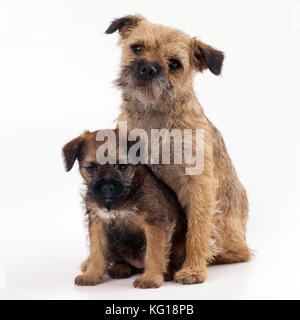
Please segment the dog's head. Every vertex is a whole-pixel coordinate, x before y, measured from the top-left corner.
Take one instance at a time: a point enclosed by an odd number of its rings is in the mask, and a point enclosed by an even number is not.
[[[147,105],[153,105],[160,106],[162,101],[170,103],[176,99],[182,99],[183,95],[186,94],[192,85],[192,79],[195,71],[201,71],[208,69],[216,75],[220,75],[224,56],[222,52],[194,38],[192,38],[181,31],[164,26],[151,23],[141,16],[128,16],[114,20],[106,31],[107,35],[119,30],[122,52],[121,71],[119,79],[115,82],[122,89],[125,100],[146,106]]]
[[[106,142],[95,141],[99,131],[93,132],[86,131],[80,136],[72,140],[63,147],[63,155],[65,162],[65,166],[67,171],[71,170],[76,160],[78,160],[80,172],[87,186],[87,200],[93,203],[98,207],[105,210],[105,211],[116,208],[124,199],[126,199],[136,186],[137,184],[137,180],[135,176],[137,171],[137,166],[130,164],[120,164],[117,158],[116,164],[105,164],[101,165],[97,160],[97,149]],[[117,136],[117,130],[110,130],[116,133]],[[118,149],[115,154],[119,154]]]

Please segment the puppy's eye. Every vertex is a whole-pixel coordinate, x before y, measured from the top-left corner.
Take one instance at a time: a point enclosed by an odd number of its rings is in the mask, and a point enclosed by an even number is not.
[[[130,47],[133,53],[136,54],[140,53],[142,50],[142,45],[138,44],[134,44],[136,45],[131,45],[131,47]]]
[[[127,165],[125,164],[119,164],[118,167],[120,171],[125,171],[127,167]]]
[[[93,166],[88,166],[90,167],[85,167],[85,169],[89,174],[93,174],[95,171],[95,167]]]
[[[170,69],[172,70],[176,70],[181,68],[182,66],[181,62],[177,59],[173,58],[169,60],[169,64],[168,64]]]

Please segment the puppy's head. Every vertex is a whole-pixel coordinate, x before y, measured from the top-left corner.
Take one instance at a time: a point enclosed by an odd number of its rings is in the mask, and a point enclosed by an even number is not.
[[[118,86],[122,89],[125,100],[145,106],[152,105],[158,107],[162,105],[161,102],[171,103],[176,99],[181,99],[188,91],[192,85],[192,79],[195,71],[201,71],[208,69],[216,75],[220,75],[224,56],[222,52],[194,38],[192,38],[179,30],[151,23],[141,16],[127,16],[122,18],[114,20],[106,31],[109,34],[118,31],[120,35],[120,44],[122,48],[122,56],[120,77],[116,82]]]
[[[135,175],[137,166],[129,164],[119,164],[117,159],[117,164],[107,164],[101,165],[97,160],[96,154],[99,147],[106,142],[102,142],[96,141],[98,131],[94,132],[90,132],[86,131],[80,136],[67,143],[63,148],[63,155],[65,162],[65,166],[67,171],[71,170],[76,160],[78,160],[80,172],[87,186],[87,201],[92,203],[93,205],[106,211],[117,208],[123,200],[127,198],[136,185]],[[117,137],[117,131],[113,130],[116,134]],[[116,154],[118,154],[118,150],[116,150]]]

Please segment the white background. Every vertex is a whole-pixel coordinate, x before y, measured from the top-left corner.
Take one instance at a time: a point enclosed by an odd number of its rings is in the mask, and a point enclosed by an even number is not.
[[[0,139],[1,143],[0,212],[0,298],[77,299],[174,299],[229,299],[300,298],[300,258],[299,165],[300,161],[299,142],[300,2],[296,0],[268,1],[218,1],[214,0],[176,1],[120,1],[6,0],[0,0]],[[160,289],[144,291],[132,288],[134,277],[126,280],[112,280],[95,287],[75,287],[72,280],[79,272],[79,264],[87,255],[83,217],[79,192],[81,180],[77,168],[68,174],[64,172],[61,151],[62,145],[86,129],[112,128],[119,111],[120,93],[111,83],[117,75],[120,52],[116,44],[119,36],[103,34],[111,19],[133,13],[140,13],[152,21],[178,28],[224,51],[226,55],[222,77],[217,77],[207,72],[196,76],[195,88],[200,101],[209,117],[223,133],[228,149],[241,180],[247,189],[250,203],[250,217],[248,227],[248,242],[257,254],[251,263],[209,267],[209,278],[204,284],[188,286],[171,283],[164,284]]]

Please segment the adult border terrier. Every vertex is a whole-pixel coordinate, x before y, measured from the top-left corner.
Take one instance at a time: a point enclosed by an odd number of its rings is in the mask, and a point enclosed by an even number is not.
[[[119,31],[122,51],[120,76],[115,82],[122,92],[123,101],[118,121],[127,121],[128,131],[138,127],[147,131],[149,137],[152,129],[204,129],[204,171],[198,175],[186,175],[185,170],[189,164],[150,164],[151,170],[175,192],[185,212],[187,219],[186,258],[182,267],[175,275],[175,281],[185,284],[201,283],[208,277],[206,268],[209,263],[228,263],[248,261],[252,255],[246,243],[246,225],[248,214],[248,203],[245,190],[239,180],[227,151],[221,134],[205,115],[193,89],[193,77],[197,71],[201,72],[207,69],[216,75],[220,74],[224,57],[223,53],[197,39],[193,38],[178,30],[157,24],[153,24],[139,15],[127,16],[114,20],[106,31],[107,35]],[[193,144],[196,149],[197,145],[193,136]]]
[[[145,272],[133,282],[136,288],[158,288],[164,280],[172,280],[174,271],[180,269],[185,257],[185,247],[186,221],[184,213],[174,192],[156,177],[146,165],[121,164],[117,159],[116,164],[99,164],[97,156],[97,150],[104,142],[99,141],[97,134],[104,134],[106,130],[95,132],[86,132],[65,145],[63,151],[67,171],[71,170],[76,159],[79,163],[80,172],[86,184],[86,193],[84,197],[89,224],[90,252],[89,258],[83,262],[81,269],[83,273],[75,278],[75,284],[80,286],[95,285],[102,282],[107,271],[112,278],[126,278],[136,273]],[[117,131],[109,130],[117,134]]]

